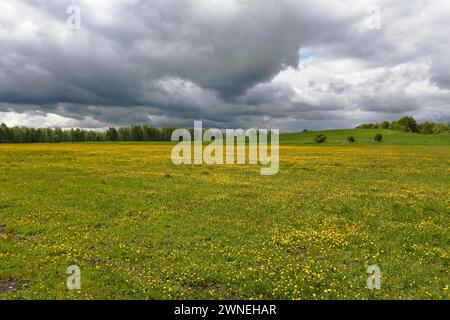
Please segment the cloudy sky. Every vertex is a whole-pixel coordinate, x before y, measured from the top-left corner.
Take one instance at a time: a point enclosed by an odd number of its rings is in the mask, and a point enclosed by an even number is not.
[[[224,128],[270,127],[288,131],[310,129],[347,128],[364,122],[396,119],[406,114],[415,116],[419,120],[450,121],[450,0],[371,1],[359,0],[134,0],[0,0],[0,123],[38,127],[73,127],[96,128],[142,123],[156,125],[192,125],[194,120],[204,120],[205,126]]]

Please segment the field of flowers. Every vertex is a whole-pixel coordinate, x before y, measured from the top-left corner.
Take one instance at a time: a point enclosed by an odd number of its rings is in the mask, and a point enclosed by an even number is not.
[[[0,298],[77,299],[183,299],[187,298],[280,299],[449,299],[450,208],[449,191],[450,180],[449,173],[450,146],[444,145],[281,146],[280,173],[275,176],[260,176],[258,166],[174,166],[170,158],[171,145],[152,143],[25,145],[0,145]],[[378,264],[382,273],[382,290],[368,290],[366,268]],[[66,268],[77,264],[81,269],[81,290],[68,290]]]

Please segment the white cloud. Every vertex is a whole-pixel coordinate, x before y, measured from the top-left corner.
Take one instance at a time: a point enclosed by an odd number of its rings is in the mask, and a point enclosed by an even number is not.
[[[103,128],[107,127],[107,124],[99,122],[91,117],[87,117],[81,120],[78,120],[61,116],[57,114],[36,112],[25,112],[19,113],[12,111],[0,112],[0,123],[4,123],[10,127],[17,126],[21,126],[41,128],[79,128],[90,129]]]

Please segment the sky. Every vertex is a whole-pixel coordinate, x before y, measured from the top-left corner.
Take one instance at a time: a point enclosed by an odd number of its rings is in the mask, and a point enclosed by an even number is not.
[[[205,127],[226,128],[269,128],[290,131],[349,128],[362,123],[398,119],[405,115],[412,115],[419,121],[434,121],[447,122],[450,118],[450,0],[381,0],[377,1],[355,0],[151,0],[0,0],[0,121],[10,126],[81,128],[101,128],[134,124],[147,124],[155,126],[193,126],[194,120],[202,120]]]

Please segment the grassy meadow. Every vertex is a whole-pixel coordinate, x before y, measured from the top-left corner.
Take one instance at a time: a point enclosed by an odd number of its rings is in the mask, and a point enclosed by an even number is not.
[[[260,166],[174,166],[170,158],[172,143],[113,143],[0,145],[0,299],[316,299],[449,299],[450,207],[449,189],[450,135],[428,136],[384,131],[385,142],[377,145],[371,141],[377,130],[342,130],[325,132],[329,139],[322,145],[312,144],[314,133],[287,134],[281,136],[280,171],[277,176],[260,176]],[[382,272],[382,290],[368,290],[366,268],[378,264]],[[81,290],[68,290],[66,268],[77,264],[81,269]],[[354,135],[357,142],[351,145],[346,142],[347,135]]]

